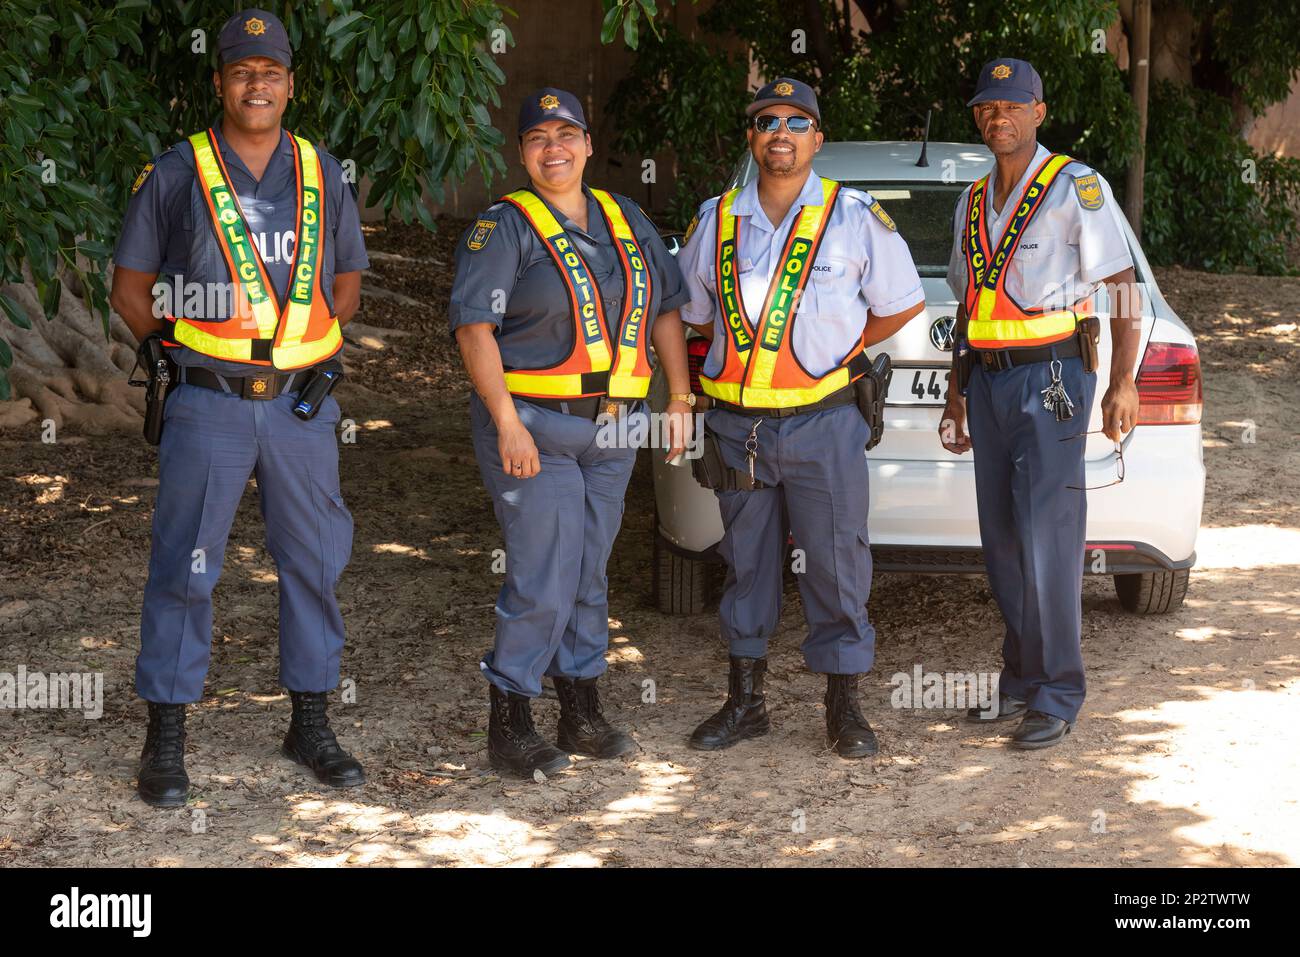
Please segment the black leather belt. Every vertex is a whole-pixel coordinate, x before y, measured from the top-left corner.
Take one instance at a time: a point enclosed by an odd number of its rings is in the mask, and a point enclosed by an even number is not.
[[[239,377],[223,376],[201,367],[182,366],[180,370],[181,382],[221,392],[227,392],[245,399],[268,400],[291,390],[299,373],[271,373]]]
[[[1082,351],[1077,335],[1073,335],[1068,338],[1047,346],[1032,348],[1017,348],[993,350],[972,350],[985,370],[998,371],[1017,366],[1033,363],[1080,356]]]
[[[856,403],[856,395],[854,387],[850,385],[832,393],[816,403],[808,405],[782,408],[755,408],[738,405],[714,399],[712,406],[742,415],[769,418],[781,418]]]
[[[518,399],[541,407],[593,421],[601,414],[606,414],[620,419],[629,413],[632,407],[640,399],[616,399],[605,396],[597,396],[569,399],[547,399],[516,395]]]

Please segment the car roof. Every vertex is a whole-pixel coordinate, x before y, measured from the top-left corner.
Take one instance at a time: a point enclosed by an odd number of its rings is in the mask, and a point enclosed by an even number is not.
[[[816,157],[813,165],[820,175],[840,181],[868,181],[955,182],[963,184],[974,182],[990,170],[994,159],[987,147],[981,144],[929,142],[926,153],[929,166],[919,167],[915,165],[921,151],[921,142],[895,141],[870,142],[856,141],[831,142],[827,141]],[[745,181],[751,180],[756,170],[751,160],[744,173]]]

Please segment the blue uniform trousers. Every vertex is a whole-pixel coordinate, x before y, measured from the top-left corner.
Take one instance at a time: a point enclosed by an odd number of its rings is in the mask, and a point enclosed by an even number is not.
[[[1086,493],[1066,487],[1085,487],[1085,439],[1060,440],[1086,431],[1095,390],[1096,373],[1084,373],[1080,357],[1061,360],[1061,381],[1074,404],[1075,416],[1062,423],[1043,407],[1042,391],[1051,381],[1050,362],[1038,362],[989,373],[976,363],[968,388],[967,415],[973,448],[980,532],[990,586],[1006,623],[1000,690],[1028,702],[1028,707],[1073,723],[1085,697],[1085,679],[1081,648],[1081,597],[1086,525]]]
[[[212,592],[219,578],[230,528],[250,475],[256,476],[268,551],[276,563],[279,582],[280,681],[292,691],[324,692],[337,686],[345,630],[333,590],[351,553],[353,523],[339,490],[336,426],[341,412],[331,396],[313,421],[303,422],[290,412],[297,393],[285,393],[272,400],[251,400],[184,383],[166,399],[164,432],[159,450],[159,489],[154,513],[152,547],[141,625],[141,650],[137,660],[136,689],[143,699],[162,703],[192,703],[202,696],[212,637]]]
[[[869,504],[868,468],[864,452],[870,430],[855,404],[778,419],[764,419],[759,426],[755,478],[771,487],[752,491],[717,491],[725,531],[719,550],[729,566],[720,607],[721,633],[734,657],[766,656],[768,640],[780,622],[786,540],[793,532],[794,548],[802,550],[803,569],[797,576],[808,632],[802,648],[808,668],[817,673],[858,674],[869,671],[874,661],[875,632],[868,619],[866,606],[872,581],[872,564],[867,527]],[[727,466],[746,470],[745,441],[756,417],[719,409],[707,413],[706,426],[718,439]]]
[[[621,524],[626,490],[635,461],[636,448],[601,448],[597,441],[598,423],[517,399],[513,402],[538,451],[541,470],[529,479],[518,479],[503,473],[496,426],[476,392],[470,399],[472,440],[483,481],[490,495],[505,542],[505,580],[498,595],[494,646],[479,663],[486,678],[502,690],[536,698],[541,694],[543,675],[583,679],[604,674],[608,641],[607,562]],[[645,417],[644,403],[629,415]]]

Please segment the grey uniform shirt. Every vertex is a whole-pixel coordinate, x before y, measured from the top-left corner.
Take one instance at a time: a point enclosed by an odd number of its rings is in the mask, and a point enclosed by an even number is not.
[[[1053,183],[1022,234],[1009,264],[1004,289],[1024,309],[1067,307],[1093,294],[1102,280],[1133,265],[1117,203],[1105,178],[1077,160],[1066,165]],[[1025,187],[1036,170],[1051,153],[1040,144],[1024,175],[1005,200],[1000,212],[992,208],[993,177],[990,178],[985,206],[990,257],[997,246]],[[972,187],[967,187],[957,204],[953,222],[954,240],[946,281],[960,304],[966,299],[967,267],[962,244],[968,198]],[[1102,200],[1097,208],[1087,209],[1075,183],[1081,178],[1095,175]]]
[[[154,159],[153,166],[131,197],[114,256],[116,265],[146,273],[155,273],[174,290],[178,278],[183,292],[186,282],[230,282],[228,269],[216,246],[216,259],[192,264],[195,230],[213,231],[206,209],[193,201],[196,178],[193,151],[187,140],[169,149]],[[298,197],[293,145],[287,132],[282,132],[281,141],[259,182],[233,149],[226,143],[218,123],[213,129],[231,184],[244,212],[252,238],[261,255],[279,304],[285,300],[293,264]],[[322,250],[321,285],[331,303],[335,275],[369,267],[355,197],[338,160],[317,145],[324,177],[327,241]],[[267,367],[212,358],[182,346],[171,353],[179,365],[201,366],[226,375],[242,376]],[[219,319],[224,315],[207,315],[203,308],[185,313],[190,318]]]
[[[862,338],[870,310],[879,316],[894,315],[924,301],[922,285],[905,240],[871,209],[876,203],[867,192],[842,186],[790,329],[794,355],[811,376],[821,377],[839,365]],[[774,228],[760,205],[756,178],[743,188],[731,208],[738,220],[737,269],[746,314],[754,325],[759,323],[773,273],[780,266],[781,256],[795,218],[805,205],[821,205],[824,200],[820,177],[812,173],[781,223]],[[710,378],[720,373],[728,331],[715,289],[718,196],[701,205],[690,239],[679,258],[692,300],[682,311],[683,320],[694,325],[715,325],[713,341],[702,371]]]
[[[562,362],[573,350],[575,331],[567,288],[545,243],[515,206],[503,201],[490,206],[465,233],[456,249],[455,276],[448,308],[452,336],[459,327],[475,323],[493,324],[505,370],[543,368]],[[574,242],[595,278],[612,338],[617,336],[616,326],[622,314],[624,284],[621,262],[597,201],[584,184],[588,202],[588,229],[584,231],[550,204],[546,205]],[[654,317],[678,309],[688,298],[679,268],[652,223],[634,202],[614,193],[651,270],[651,297],[642,333],[649,344]],[[477,233],[489,222],[488,232],[477,249],[470,247]]]

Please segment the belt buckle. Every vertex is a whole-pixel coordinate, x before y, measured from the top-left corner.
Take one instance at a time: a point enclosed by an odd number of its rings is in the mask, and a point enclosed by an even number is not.
[[[598,416],[607,416],[614,420],[618,420],[626,407],[623,402],[609,399],[604,399],[599,407]]]
[[[263,400],[274,398],[271,376],[248,376],[244,378],[241,393],[241,397],[246,399]]]

